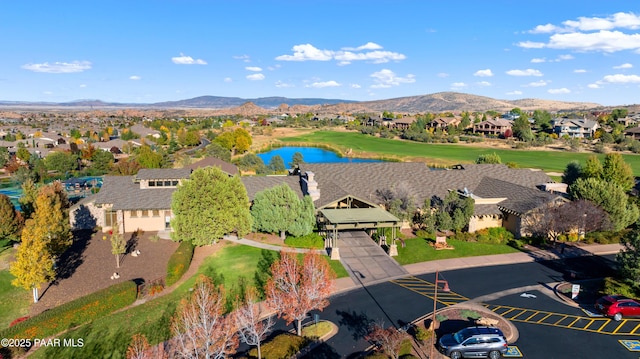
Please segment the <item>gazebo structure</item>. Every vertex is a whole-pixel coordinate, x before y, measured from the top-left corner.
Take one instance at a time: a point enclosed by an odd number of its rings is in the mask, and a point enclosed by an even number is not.
[[[365,229],[392,228],[392,238],[395,239],[396,235],[396,227],[401,227],[401,220],[378,206],[363,208],[327,208],[318,210],[318,227],[325,233],[325,247],[330,249],[331,259],[337,260],[340,259],[337,239],[339,230]],[[397,250],[394,239],[391,244],[389,255],[397,255]],[[386,244],[385,238],[378,244]]]

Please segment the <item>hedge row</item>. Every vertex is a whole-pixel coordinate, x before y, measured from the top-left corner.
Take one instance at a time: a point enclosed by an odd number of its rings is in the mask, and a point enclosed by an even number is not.
[[[187,241],[182,241],[169,260],[167,266],[167,274],[165,282],[167,287],[172,285],[178,281],[188,269],[192,260],[194,251],[194,247],[192,243]]]
[[[311,233],[306,235],[298,237],[294,237],[288,236],[285,240],[285,244],[288,246],[297,248],[320,249],[324,249],[324,241],[323,237],[316,233]]]
[[[56,334],[68,329],[107,315],[131,304],[137,299],[137,284],[132,281],[126,281],[77,299],[46,311],[17,324],[12,327],[0,331],[0,338],[45,338]]]

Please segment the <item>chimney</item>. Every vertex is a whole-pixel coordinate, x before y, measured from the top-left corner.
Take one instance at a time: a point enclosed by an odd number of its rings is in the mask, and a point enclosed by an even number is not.
[[[310,171],[305,171],[303,176],[301,177],[302,183],[302,190],[305,195],[309,195],[313,201],[314,201],[320,198],[320,192],[318,188],[318,184],[314,178],[314,173]]]

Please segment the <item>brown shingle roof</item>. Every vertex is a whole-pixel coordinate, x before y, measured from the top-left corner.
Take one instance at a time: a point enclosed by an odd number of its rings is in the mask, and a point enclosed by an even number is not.
[[[176,188],[159,188],[140,189],[140,185],[134,182],[135,176],[105,176],[103,180],[103,184],[100,191],[95,196],[95,204],[113,204],[113,210],[159,209],[166,209],[171,208],[171,197]]]
[[[239,173],[238,167],[234,165],[217,158],[213,157],[207,157],[188,166],[184,167],[193,170],[199,168],[212,166],[216,166],[222,169],[222,171],[226,173],[231,176],[233,176]]]

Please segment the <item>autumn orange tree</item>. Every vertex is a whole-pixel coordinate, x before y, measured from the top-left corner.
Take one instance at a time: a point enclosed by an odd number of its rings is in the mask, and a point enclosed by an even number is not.
[[[26,221],[21,237],[22,241],[16,252],[16,259],[10,267],[10,271],[16,278],[12,281],[12,285],[32,290],[34,302],[38,302],[38,291],[42,283],[52,280],[55,276],[54,264],[57,256],[66,250],[71,243],[72,237],[68,216],[68,201],[59,181],[43,187],[39,191],[34,206],[35,210],[32,217]]]
[[[171,324],[171,328],[174,335],[176,355],[187,358],[224,358],[236,352],[238,344],[234,322],[232,318],[224,315],[226,300],[226,296],[223,286],[216,287],[210,278],[201,275],[194,289],[190,298],[181,302]]]
[[[126,359],[167,359],[168,357],[167,353],[165,352],[163,342],[155,346],[150,346],[146,337],[142,334],[136,334],[132,336],[132,340],[127,350],[126,355]]]
[[[279,317],[283,317],[289,324],[296,320],[297,335],[301,335],[301,327],[302,321],[312,309],[323,310],[329,303],[328,298],[332,291],[335,274],[327,262],[318,254],[311,252],[306,252],[301,262],[295,253],[288,251],[282,251],[279,260],[272,264],[272,277],[268,280],[266,288],[267,302],[269,306],[277,311]]]
[[[364,338],[371,342],[390,357],[396,359],[399,357],[399,352],[403,342],[409,336],[405,333],[392,326],[385,329],[384,327],[384,323],[373,323],[369,329],[369,334]]]

